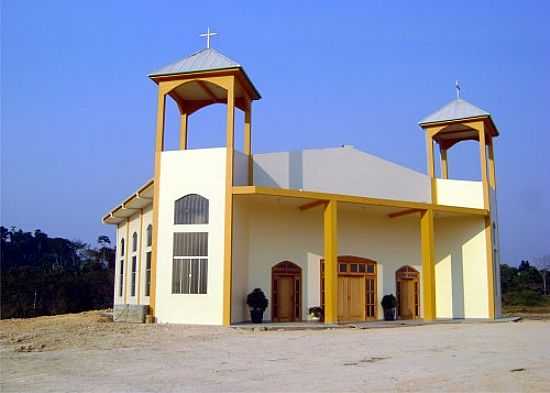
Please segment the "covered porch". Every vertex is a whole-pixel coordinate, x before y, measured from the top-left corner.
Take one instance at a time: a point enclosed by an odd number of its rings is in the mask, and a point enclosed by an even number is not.
[[[436,309],[436,296],[441,293],[442,301],[437,309],[446,310],[448,287],[453,285],[452,277],[442,278],[438,289],[436,283],[436,263],[451,252],[442,227],[436,231],[436,220],[472,220],[481,224],[487,215],[487,210],[422,203],[284,189],[245,186],[233,188],[234,204],[234,218],[232,250],[232,288],[231,315],[232,323],[247,321],[246,294],[256,287],[262,289],[268,298],[270,304],[264,315],[265,320],[284,323],[307,320],[310,307],[323,307],[324,324],[331,325],[344,322],[378,321],[384,318],[380,302],[385,294],[395,294],[398,301],[398,318],[429,321],[454,315],[443,311],[438,313]],[[436,249],[435,236],[442,236],[441,250]]]

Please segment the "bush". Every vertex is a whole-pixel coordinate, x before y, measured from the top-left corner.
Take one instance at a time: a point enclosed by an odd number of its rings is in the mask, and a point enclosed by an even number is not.
[[[247,304],[251,309],[256,310],[260,310],[263,312],[267,308],[268,304],[268,300],[263,292],[260,288],[255,288],[247,297]]]
[[[544,300],[542,295],[536,291],[531,289],[520,289],[522,290],[513,291],[503,294],[503,302],[505,305],[516,306],[537,306],[543,304]]]
[[[397,300],[395,296],[392,294],[388,294],[390,295],[385,295],[382,299],[381,304],[384,310],[385,309],[390,309],[395,308],[397,304]]]

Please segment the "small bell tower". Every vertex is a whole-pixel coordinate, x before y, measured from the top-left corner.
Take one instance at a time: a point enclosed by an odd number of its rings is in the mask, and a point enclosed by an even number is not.
[[[436,178],[434,152],[436,143],[439,147],[441,167],[441,176],[444,180],[449,178],[449,165],[447,157],[447,151],[459,142],[467,140],[475,140],[479,142],[481,178],[483,185],[483,205],[485,209],[490,209],[491,190],[496,191],[495,163],[494,158],[494,145],[493,141],[499,134],[490,114],[470,103],[460,97],[460,89],[457,83],[457,98],[422,120],[419,124],[425,132],[427,159],[427,172],[432,180],[432,203],[437,203],[437,191],[435,182]]]

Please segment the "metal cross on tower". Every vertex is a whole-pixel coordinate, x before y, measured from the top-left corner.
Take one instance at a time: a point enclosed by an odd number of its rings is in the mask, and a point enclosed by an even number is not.
[[[200,37],[206,37],[207,47],[208,48],[210,48],[210,41],[212,36],[218,35],[218,33],[210,31],[210,27],[208,27],[207,33],[200,34]]]
[[[461,89],[460,85],[458,80],[455,81],[456,97],[458,99],[460,99]]]

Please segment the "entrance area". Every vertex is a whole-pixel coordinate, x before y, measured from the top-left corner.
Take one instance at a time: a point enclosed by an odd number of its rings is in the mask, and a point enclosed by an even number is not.
[[[351,256],[340,256],[338,259],[338,302],[337,315],[338,321],[343,322],[369,320],[376,319],[377,311],[376,276],[377,275],[376,262],[370,259]],[[322,259],[321,264],[321,300],[323,309],[325,305],[324,290],[324,262]]]
[[[419,273],[413,268],[409,266],[405,266],[396,271],[396,288],[398,304],[397,309],[399,319],[416,319],[419,315]]]
[[[272,268],[272,296],[271,300],[272,310],[272,321],[277,322],[289,322],[301,320],[301,268],[297,265],[288,261],[284,261],[279,263]]]

